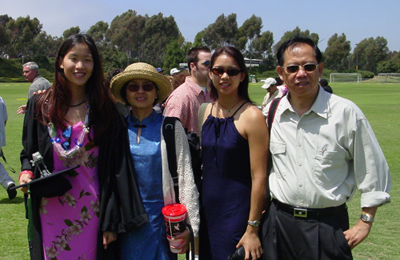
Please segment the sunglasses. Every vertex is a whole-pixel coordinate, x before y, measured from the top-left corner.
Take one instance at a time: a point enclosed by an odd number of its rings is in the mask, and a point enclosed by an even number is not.
[[[201,64],[207,67],[210,66],[211,62],[212,61],[207,60],[201,63]]]
[[[146,84],[145,84],[141,86],[135,84],[129,85],[128,84],[127,89],[131,92],[135,92],[139,91],[140,87],[142,87],[143,91],[148,92],[152,91],[155,87],[155,85],[150,83]]]
[[[312,72],[316,70],[318,63],[306,63],[308,64],[300,65],[290,65],[285,67],[281,66],[286,70],[287,73],[295,73],[299,71],[301,67],[307,72]]]
[[[212,68],[211,71],[213,74],[221,77],[226,71],[227,75],[232,76],[230,77],[237,76],[241,71],[242,70],[235,68],[229,68],[226,70],[225,70],[222,68],[214,67],[216,68]]]

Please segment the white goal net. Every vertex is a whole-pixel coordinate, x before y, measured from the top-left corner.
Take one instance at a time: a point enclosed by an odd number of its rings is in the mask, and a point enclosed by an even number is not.
[[[331,73],[330,76],[330,83],[337,82],[354,82],[358,83],[362,82],[362,78],[360,73]]]
[[[378,82],[381,83],[400,83],[400,73],[379,73],[378,76]]]

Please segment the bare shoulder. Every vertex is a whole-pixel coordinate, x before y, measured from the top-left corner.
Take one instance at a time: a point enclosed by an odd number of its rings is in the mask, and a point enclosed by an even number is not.
[[[262,121],[265,121],[265,117],[262,113],[261,110],[256,107],[256,106],[249,103],[244,107],[244,111],[242,113],[243,118],[246,123],[254,123]]]

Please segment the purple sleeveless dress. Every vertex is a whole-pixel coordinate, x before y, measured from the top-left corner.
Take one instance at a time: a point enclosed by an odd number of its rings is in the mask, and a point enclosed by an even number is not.
[[[230,118],[216,118],[210,113],[203,125],[202,134],[203,181],[201,194],[202,198],[200,233],[200,259],[215,260],[226,260],[228,256],[233,254],[239,241],[245,232],[247,224],[250,208],[251,186],[250,159],[248,141],[241,136],[235,126],[233,117],[237,112],[245,103],[243,103]]]

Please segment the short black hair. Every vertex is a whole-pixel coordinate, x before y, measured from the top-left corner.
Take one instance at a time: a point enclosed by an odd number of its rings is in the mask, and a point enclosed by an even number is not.
[[[320,79],[320,81],[319,82],[322,87],[327,86],[328,86],[328,81],[325,79]]]
[[[318,63],[322,62],[322,54],[318,47],[311,38],[301,37],[296,36],[282,43],[278,50],[276,55],[277,57],[277,61],[279,66],[283,66],[284,62],[284,53],[289,47],[293,48],[299,44],[306,44],[310,46],[314,49],[314,53]]]

